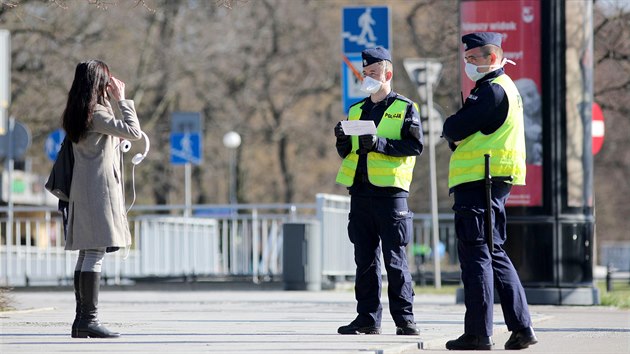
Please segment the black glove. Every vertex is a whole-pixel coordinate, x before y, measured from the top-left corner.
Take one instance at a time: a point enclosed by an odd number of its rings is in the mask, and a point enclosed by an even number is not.
[[[373,151],[376,146],[378,139],[379,138],[375,135],[362,135],[358,137],[359,141],[359,148],[356,153],[359,154],[366,154],[371,151]]]
[[[352,148],[352,143],[350,137],[344,133],[340,122],[335,126],[334,131],[336,138],[336,148],[338,153],[341,158],[345,158],[350,152]]]
[[[352,148],[352,143],[348,135],[346,139],[338,138],[337,140],[336,147],[338,154],[341,158],[344,158],[351,152]]]
[[[450,138],[446,136],[442,135],[439,137],[442,138],[446,140],[451,151],[455,151],[457,147],[457,146],[454,141]]]
[[[342,127],[341,122],[338,122],[334,129],[334,133],[336,138],[345,137],[343,136],[347,137],[344,132]]]

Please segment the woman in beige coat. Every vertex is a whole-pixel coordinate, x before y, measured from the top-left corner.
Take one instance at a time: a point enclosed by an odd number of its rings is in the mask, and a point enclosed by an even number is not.
[[[141,130],[132,100],[125,100],[125,83],[111,76],[106,64],[95,59],[77,64],[74,79],[63,116],[63,127],[72,144],[75,159],[69,200],[68,223],[65,250],[80,250],[74,274],[74,284],[77,306],[71,336],[81,338],[93,337],[102,338],[119,337],[118,333],[110,332],[97,320],[97,309],[102,261],[106,253],[131,245],[131,241],[123,195],[121,168],[122,153],[119,148],[121,139],[136,140],[141,139]],[[122,114],[122,119],[117,119],[108,100],[110,96],[115,100]]]

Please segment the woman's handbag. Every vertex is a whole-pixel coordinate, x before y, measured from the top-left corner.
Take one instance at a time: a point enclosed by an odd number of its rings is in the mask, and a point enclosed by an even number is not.
[[[68,202],[70,193],[74,162],[74,156],[71,142],[66,135],[62,143],[60,150],[54,163],[49,177],[44,187],[61,201]]]

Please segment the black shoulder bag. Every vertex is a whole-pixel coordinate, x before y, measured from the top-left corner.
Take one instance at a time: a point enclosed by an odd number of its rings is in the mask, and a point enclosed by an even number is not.
[[[46,189],[61,201],[68,202],[70,193],[74,162],[74,155],[71,141],[66,136],[61,145],[60,150],[54,163],[51,172],[45,185]]]
[[[58,209],[62,215],[64,230],[64,239],[67,232],[69,203],[69,198],[73,172],[74,162],[74,157],[72,143],[66,135],[62,143],[60,150],[54,163],[50,174],[45,186],[46,189],[59,199],[58,205]]]

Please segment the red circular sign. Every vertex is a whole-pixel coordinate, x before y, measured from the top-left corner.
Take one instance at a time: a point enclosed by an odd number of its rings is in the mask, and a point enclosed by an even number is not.
[[[597,154],[601,149],[604,139],[605,128],[604,123],[604,118],[603,113],[601,108],[598,104],[594,102],[592,109],[592,151],[593,155]]]

